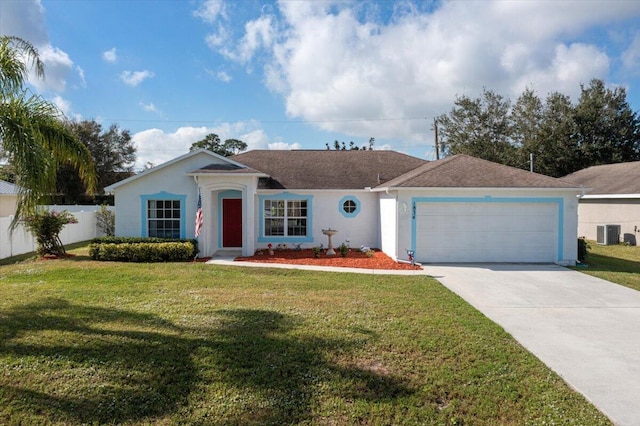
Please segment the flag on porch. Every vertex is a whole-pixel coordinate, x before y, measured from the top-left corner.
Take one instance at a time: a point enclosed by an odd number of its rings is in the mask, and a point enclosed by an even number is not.
[[[203,224],[203,223],[202,200],[200,191],[199,190],[198,198],[196,214],[195,225],[195,236],[196,238],[200,235]]]

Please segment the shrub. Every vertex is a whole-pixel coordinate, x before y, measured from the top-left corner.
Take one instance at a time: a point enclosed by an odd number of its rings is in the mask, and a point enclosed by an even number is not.
[[[315,258],[319,258],[319,256],[322,250],[322,247],[318,246],[316,246],[312,248],[313,253],[313,257]]]
[[[585,237],[579,237],[578,240],[578,252],[577,256],[580,263],[586,263],[588,255],[589,245]]]
[[[349,247],[346,243],[342,243],[338,248],[339,251],[342,257],[346,257],[348,253],[349,249]]]
[[[40,256],[51,255],[60,256],[66,253],[63,245],[59,237],[59,235],[65,225],[71,223],[77,223],[76,218],[66,210],[60,212],[44,210],[37,212],[33,215],[25,218],[23,221],[25,228],[35,237],[37,244],[37,251]]]
[[[96,213],[97,225],[100,230],[107,236],[114,236],[115,232],[115,214],[113,211],[109,210],[107,204],[100,205],[100,210]]]
[[[89,253],[92,259],[106,261],[143,262],[159,262],[188,261],[194,259],[198,252],[196,240],[177,240],[153,238],[119,237],[101,237],[93,240],[89,247]]]

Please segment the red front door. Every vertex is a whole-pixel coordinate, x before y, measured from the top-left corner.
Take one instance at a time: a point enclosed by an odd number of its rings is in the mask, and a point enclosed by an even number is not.
[[[223,247],[242,247],[242,199],[223,199],[222,202],[222,237]]]

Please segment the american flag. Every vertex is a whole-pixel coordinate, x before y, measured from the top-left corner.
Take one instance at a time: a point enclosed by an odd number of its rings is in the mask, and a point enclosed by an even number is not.
[[[195,226],[195,236],[196,238],[200,235],[203,224],[203,223],[202,201],[200,191],[198,195],[198,200],[196,213]]]

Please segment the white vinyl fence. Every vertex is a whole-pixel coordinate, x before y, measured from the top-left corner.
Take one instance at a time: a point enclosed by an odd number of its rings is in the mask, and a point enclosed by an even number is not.
[[[54,210],[58,211],[67,210],[73,214],[79,223],[65,225],[60,235],[61,242],[65,245],[77,242],[89,240],[104,234],[97,228],[96,214],[100,206],[47,206],[50,210]],[[35,251],[37,247],[35,240],[31,234],[20,224],[11,234],[9,230],[10,224],[13,217],[9,217],[0,217],[0,259]]]

